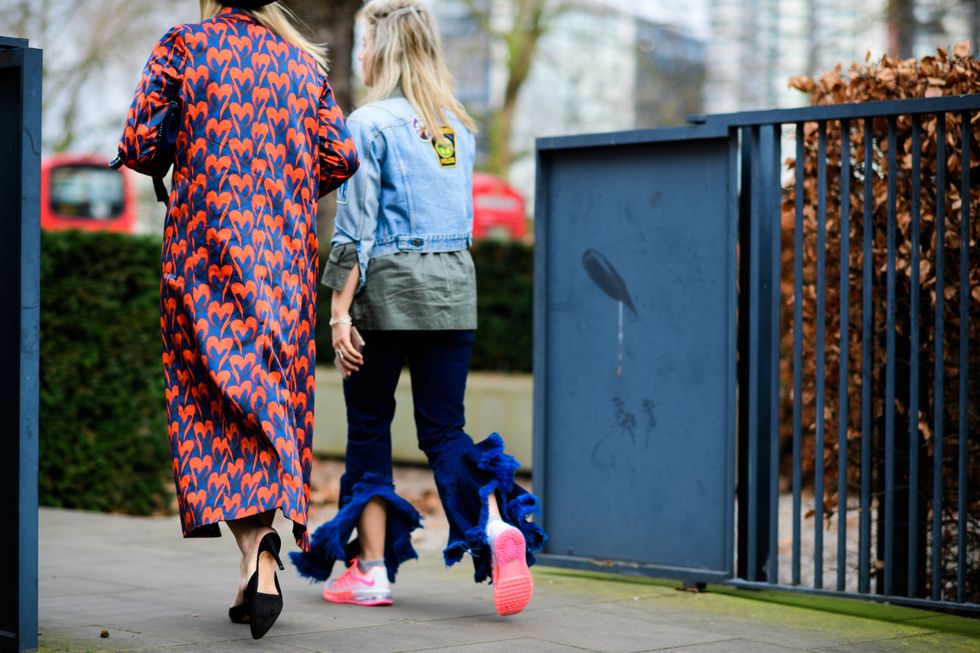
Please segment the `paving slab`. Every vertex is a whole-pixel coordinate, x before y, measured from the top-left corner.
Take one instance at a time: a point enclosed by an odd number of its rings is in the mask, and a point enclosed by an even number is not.
[[[389,653],[432,651],[549,653],[553,651],[764,653],[779,651],[980,651],[980,621],[849,600],[801,597],[775,592],[744,592],[721,587],[700,594],[678,591],[676,583],[536,567],[534,600],[524,613],[504,620],[494,613],[490,586],[473,584],[469,561],[446,570],[441,559],[444,534],[437,530],[417,540],[421,560],[404,564],[394,588],[396,605],[384,609],[326,604],[320,597],[321,585],[308,583],[290,570],[280,576],[286,608],[273,630],[263,640],[252,641],[247,626],[230,623],[225,612],[237,581],[238,551],[232,538],[183,540],[176,517],[144,518],[44,508],[40,513],[40,642],[42,651],[171,653],[252,651]],[[277,523],[280,532],[289,533],[285,523]]]

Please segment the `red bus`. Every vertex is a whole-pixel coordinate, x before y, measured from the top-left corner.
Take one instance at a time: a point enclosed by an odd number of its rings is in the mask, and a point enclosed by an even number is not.
[[[473,180],[473,200],[474,216],[473,235],[474,239],[487,238],[519,239],[525,237],[526,229],[525,202],[523,195],[504,181],[494,176],[483,173],[475,173]]]
[[[134,233],[136,225],[136,197],[129,171],[110,169],[102,156],[78,154],[60,154],[46,158],[41,164],[41,227],[50,230],[75,229]]]

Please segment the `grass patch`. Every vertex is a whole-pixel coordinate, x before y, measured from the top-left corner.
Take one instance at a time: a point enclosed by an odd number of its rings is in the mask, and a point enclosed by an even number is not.
[[[719,584],[708,584],[707,593],[744,600],[762,602],[838,615],[911,626],[939,633],[961,636],[980,640],[980,619],[944,614],[917,608],[852,598],[797,593],[788,591],[743,589]],[[681,588],[680,581],[650,577],[549,567],[538,571],[540,575],[649,586]]]

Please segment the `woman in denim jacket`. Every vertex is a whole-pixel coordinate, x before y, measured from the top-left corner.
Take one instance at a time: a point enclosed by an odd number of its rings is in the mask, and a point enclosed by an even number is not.
[[[474,123],[452,93],[451,78],[443,62],[436,24],[429,10],[417,0],[373,0],[361,12],[367,26],[360,58],[369,94],[368,103],[350,115],[347,124],[361,158],[360,170],[339,190],[335,233],[323,283],[333,289],[330,323],[335,354],[343,371],[348,423],[347,455],[338,515],[315,531],[309,553],[293,553],[293,561],[304,576],[326,581],[336,560],[343,560],[347,572],[326,584],[323,595],[327,601],[374,605],[392,604],[390,585],[401,562],[417,557],[409,536],[420,524],[420,514],[393,490],[390,433],[397,381],[406,360],[410,371],[419,446],[426,453],[451,528],[444,558],[449,566],[471,553],[477,582],[492,577],[496,609],[502,616],[520,612],[530,600],[533,584],[528,568],[546,536],[530,519],[538,501],[513,481],[518,462],[504,452],[504,442],[497,433],[476,444],[464,431],[464,393],[476,325],[476,280],[469,250],[472,231],[472,176],[475,154]],[[352,324],[367,342],[361,353],[352,341]]]

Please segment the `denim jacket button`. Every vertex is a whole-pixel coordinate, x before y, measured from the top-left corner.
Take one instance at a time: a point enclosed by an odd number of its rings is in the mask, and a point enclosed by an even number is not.
[[[411,242],[412,245],[417,247],[421,247],[423,244],[423,240],[419,239],[413,239]]]

